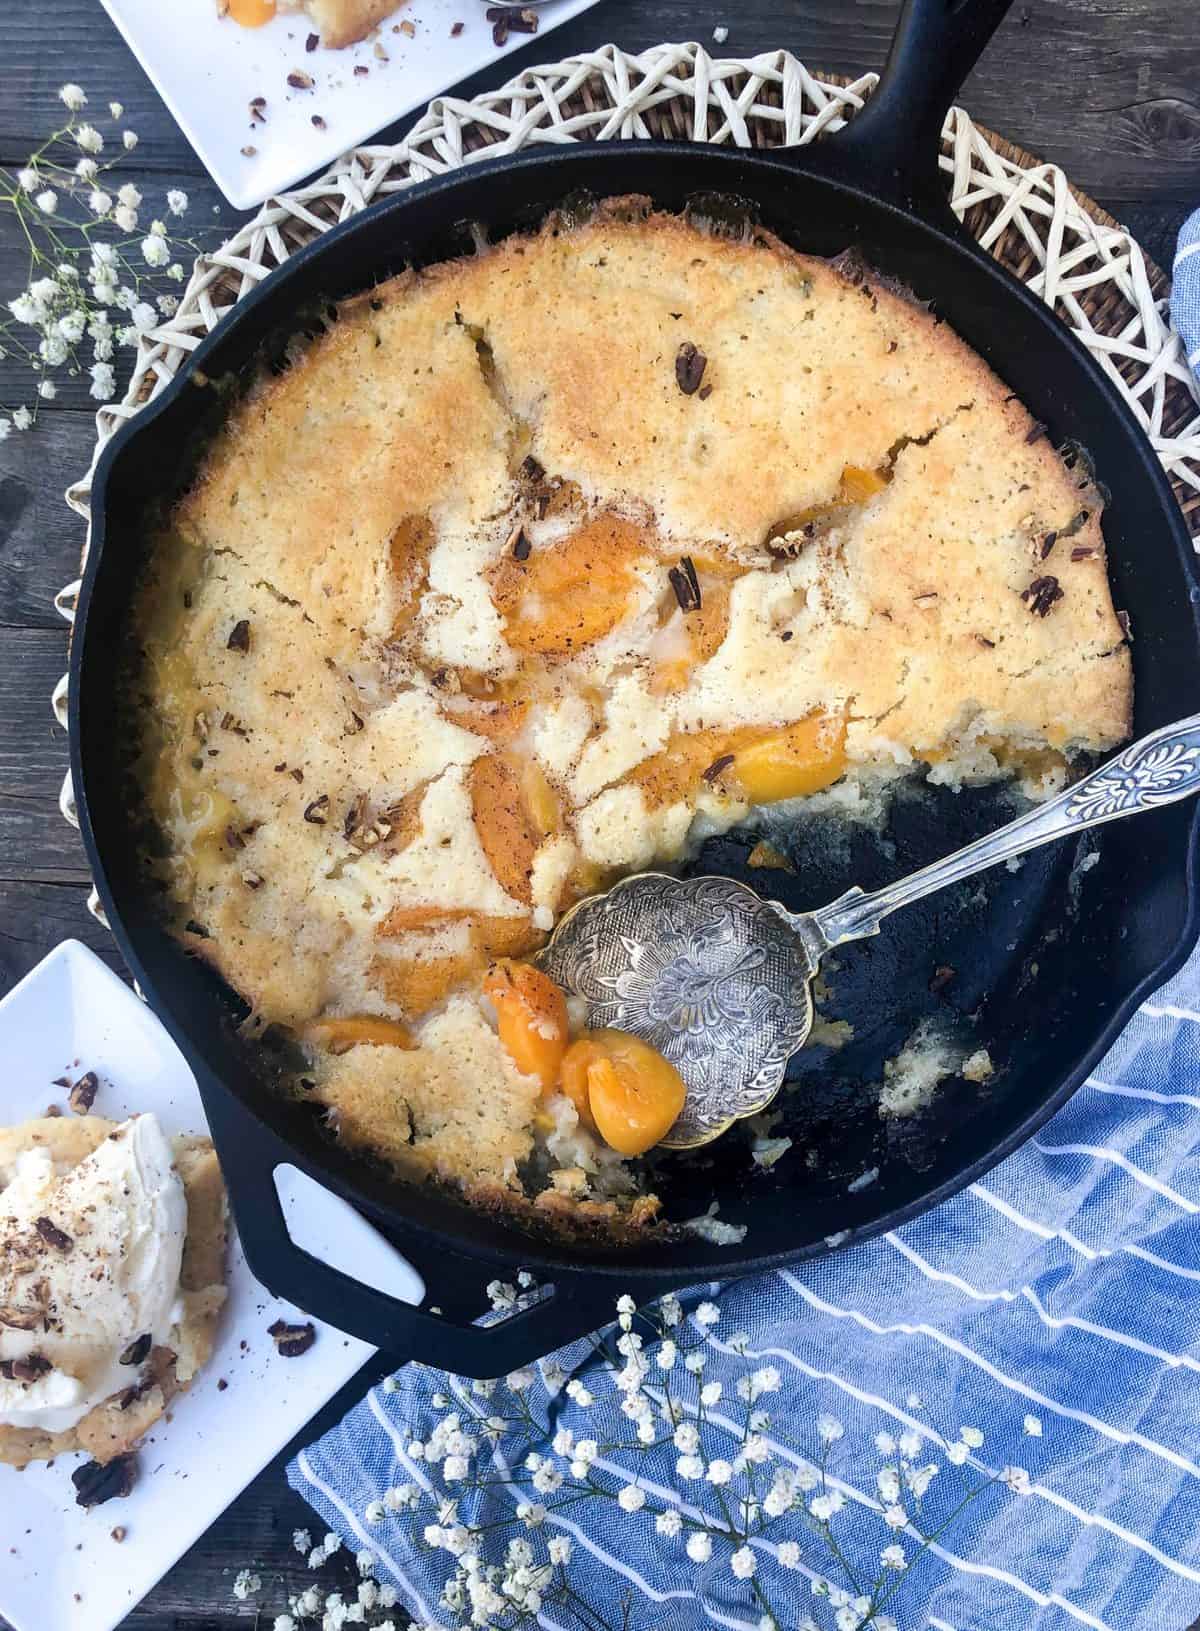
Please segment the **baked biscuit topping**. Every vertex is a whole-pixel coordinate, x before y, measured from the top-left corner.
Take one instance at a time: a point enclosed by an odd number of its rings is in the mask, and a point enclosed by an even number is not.
[[[312,1052],[311,1081],[344,1140],[382,1155],[406,1174],[450,1179],[478,1197],[602,1215],[648,1211],[630,1172],[564,1093],[504,1046],[482,981],[495,959],[527,957],[570,903],[627,871],[679,859],[696,827],[729,828],[758,805],[809,796],[848,777],[917,771],[950,783],[1019,773],[1046,786],[1062,783],[1072,754],[1112,747],[1128,734],[1131,670],[1106,577],[1099,500],[974,354],[912,303],[759,234],[735,241],[625,205],[396,280],[342,306],[325,332],[236,409],[161,538],[138,610],[147,650],[139,688],[152,704],[145,768],[181,933],[250,1001],[257,1019],[292,1027]]]

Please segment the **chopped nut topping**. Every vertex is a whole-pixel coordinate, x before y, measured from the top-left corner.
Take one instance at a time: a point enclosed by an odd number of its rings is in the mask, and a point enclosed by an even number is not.
[[[700,401],[705,401],[711,396],[714,386],[710,383],[702,386],[697,394]]]
[[[359,64],[354,67],[354,77],[366,77],[369,73],[369,68],[367,65]]]
[[[691,341],[685,341],[680,346],[675,359],[675,375],[680,390],[686,395],[691,395],[700,389],[707,363],[707,357]]]
[[[119,1356],[119,1363],[124,1366],[137,1366],[142,1364],[149,1355],[152,1343],[152,1337],[151,1333],[145,1333],[132,1341]]]
[[[99,1083],[96,1073],[89,1071],[79,1078],[70,1088],[68,1098],[69,1106],[76,1114],[85,1115],[90,1111],[97,1095]]]
[[[69,1252],[74,1244],[73,1239],[56,1225],[49,1217],[43,1216],[35,1220],[34,1226],[38,1234],[47,1244],[64,1253]]]
[[[1118,609],[1115,613],[1118,622],[1123,632],[1126,641],[1132,642],[1132,628],[1130,616],[1126,610]]]
[[[300,1324],[290,1324],[281,1319],[274,1322],[267,1330],[275,1342],[277,1350],[282,1357],[292,1358],[301,1356],[312,1347],[316,1339],[315,1328],[311,1321]]]
[[[536,34],[539,24],[538,14],[533,8],[511,5],[489,6],[485,13],[487,20],[493,23],[493,41],[497,47],[505,46],[511,32]]]
[[[310,120],[311,124],[319,130],[323,130],[327,128],[325,119],[320,114],[313,114]]]
[[[1047,434],[1047,426],[1043,423],[1039,421],[1035,421],[1026,435],[1025,439],[1026,445],[1033,445]]]
[[[31,1331],[38,1325],[42,1318],[43,1310],[39,1307],[24,1307],[16,1305],[0,1305],[0,1324],[16,1330]]]
[[[257,148],[251,144],[245,144],[240,150],[242,156],[247,157],[257,156]]]
[[[115,1526],[111,1532],[111,1539],[118,1544],[122,1543],[126,1537],[127,1531],[124,1526]]]
[[[248,620],[242,619],[235,624],[227,640],[227,649],[247,653],[250,648],[250,626]]]
[[[996,642],[984,635],[977,633],[973,636],[977,644],[986,649],[995,649]]]
[[[245,842],[243,838],[234,827],[231,825],[226,827],[224,835],[225,843],[229,848],[239,850],[245,848]]]
[[[919,608],[928,608],[938,601],[939,596],[936,591],[927,591],[913,597],[913,605]]]
[[[517,526],[511,542],[511,551],[513,558],[519,561],[527,560],[531,552],[532,546],[523,528]]]
[[[734,754],[725,754],[716,759],[702,774],[702,779],[706,782],[711,783],[719,778],[722,773],[734,763]]]
[[[670,568],[668,576],[679,606],[683,612],[700,609],[702,605],[702,596],[694,563],[690,556],[683,556],[678,567]]]
[[[310,824],[324,825],[327,817],[322,812],[328,808],[329,798],[327,794],[322,794],[308,805],[303,812],[303,819]]]
[[[465,24],[461,21],[457,21],[452,24],[450,32],[452,38],[457,38],[462,34]]]
[[[1045,560],[1054,548],[1059,536],[1056,531],[1050,531],[1043,538],[1039,546],[1039,558]]]
[[[313,77],[306,72],[298,70],[293,70],[287,74],[287,83],[291,88],[299,90],[310,90],[314,84]]]
[[[345,729],[343,735],[355,735],[362,731],[365,727],[365,723],[364,718],[355,711],[351,709],[351,718],[352,724]]]
[[[381,43],[378,40],[374,42],[373,51],[376,58],[381,61],[386,62],[390,60],[386,51]]]
[[[124,1498],[131,1492],[136,1478],[136,1462],[132,1453],[115,1458],[104,1464],[91,1460],[71,1473],[71,1478],[76,1490],[76,1504],[85,1508],[94,1507],[114,1498]]]
[[[306,53],[311,53],[316,50],[320,42],[318,33],[311,33],[306,37],[305,46]]]
[[[1065,596],[1057,578],[1051,575],[1046,575],[1034,579],[1021,596],[1033,613],[1043,618],[1047,616],[1056,602]]]
[[[0,1376],[30,1385],[52,1369],[52,1362],[45,1356],[36,1352],[17,1359],[0,1361]]]
[[[410,19],[405,19],[398,25],[400,33],[411,39],[415,37],[415,25]]]
[[[246,887],[252,890],[257,890],[262,884],[264,880],[262,876],[250,869],[246,869],[241,874],[241,880]]]
[[[256,96],[249,102],[249,110],[252,122],[265,123],[266,117],[267,99],[262,96]]]
[[[1095,558],[1097,554],[1097,550],[1092,546],[1079,546],[1072,549],[1070,557],[1072,561],[1078,561]]]

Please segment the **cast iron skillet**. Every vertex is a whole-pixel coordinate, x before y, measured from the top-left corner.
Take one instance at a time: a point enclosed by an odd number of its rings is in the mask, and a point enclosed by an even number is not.
[[[186,481],[218,393],[196,387],[277,354],[323,305],[401,270],[470,250],[466,223],[483,222],[495,238],[573,197],[644,193],[671,210],[711,193],[736,197],[792,245],[827,256],[855,247],[866,262],[908,285],[995,368],[1058,441],[1085,443],[1112,495],[1104,525],[1117,604],[1132,614],[1137,734],[1200,708],[1196,579],[1188,536],[1156,457],[1108,379],[1057,319],[958,230],[936,177],[937,137],[950,100],[1005,11],[1007,0],[907,0],[882,86],[851,129],[815,147],[751,152],[676,143],[608,143],[520,153],[432,181],[374,207],[299,253],[235,308],[158,400],[111,441],[93,485],[94,532],[73,641],[70,684],[71,760],[84,840],[107,916],[128,964],[197,1074],[251,1267],[274,1292],[392,1352],[474,1375],[496,1375],[602,1323],[621,1289],[647,1296],[694,1281],[758,1271],[826,1253],[833,1232],[855,1241],[897,1225],[974,1180],[1030,1135],[1080,1084],[1143,995],[1181,963],[1197,935],[1193,806],[1173,806],[1105,829],[1098,866],[1072,871],[1075,853],[1047,853],[892,920],[879,939],[846,953],[834,978],[834,1011],[854,1023],[855,1039],[836,1057],[816,1046],[795,1060],[781,1128],[796,1145],[772,1174],[756,1172],[737,1138],[665,1164],[655,1177],[672,1217],[690,1217],[719,1200],[722,1219],[749,1226],[741,1245],[712,1245],[696,1237],[626,1250],[550,1245],[440,1194],[400,1185],[338,1149],[305,1109],[272,1096],[235,1028],[237,1000],[166,934],[137,863],[114,723],[131,587],[141,568],[147,503],[170,500]],[[1005,817],[1004,794],[923,790],[899,798],[883,835],[810,822],[784,836],[797,872],[745,870],[750,839],[738,833],[706,845],[695,866],[744,876],[794,906],[819,904],[855,880],[869,887],[944,852]],[[306,1255],[289,1241],[271,1174],[290,1162],[363,1210],[419,1268],[439,1316],[403,1305]],[[882,1123],[870,1085],[922,1015],[933,1013],[990,1048],[998,1075],[982,1088],[956,1081],[917,1123]],[[528,1265],[554,1294],[492,1329],[474,1327],[484,1281]],[[937,966],[956,971],[936,996],[928,988]],[[875,1166],[878,1179],[848,1193],[848,1183]]]

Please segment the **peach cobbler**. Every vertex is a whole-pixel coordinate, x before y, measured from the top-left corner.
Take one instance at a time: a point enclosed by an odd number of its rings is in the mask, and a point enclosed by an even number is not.
[[[625,200],[387,283],[340,305],[324,331],[241,399],[158,537],[140,603],[145,778],[178,934],[246,999],[253,1024],[285,1028],[306,1053],[305,1092],[326,1108],[338,1138],[390,1162],[400,1176],[457,1184],[474,1200],[537,1216],[635,1229],[657,1208],[631,1158],[663,1135],[680,1087],[613,1032],[588,1036],[531,959],[567,906],[630,871],[680,860],[695,840],[786,801],[853,799],[865,782],[920,774],[949,785],[1019,777],[1033,795],[1063,784],[1074,755],[1111,748],[1129,733],[1130,661],[1107,581],[1098,492],[976,356],[925,311],[852,266],[804,257],[761,231],[731,238]]]

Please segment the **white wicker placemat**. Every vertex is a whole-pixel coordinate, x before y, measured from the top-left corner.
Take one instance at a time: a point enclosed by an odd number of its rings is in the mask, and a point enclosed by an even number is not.
[[[695,43],[659,46],[635,57],[612,45],[525,71],[501,87],[467,102],[448,95],[435,99],[404,141],[392,147],[362,147],[346,155],[313,183],[268,201],[224,246],[199,258],[175,315],[140,340],[133,376],[123,402],[103,406],[96,415],[97,442],[89,472],[67,490],[68,504],[90,523],[89,496],[96,458],[115,430],[164,388],[187,356],[240,298],[304,244],[377,199],[479,159],[534,145],[590,140],[670,137],[740,146],[805,144],[841,127],[861,107],[878,80],[872,73],[845,84],[814,72],[782,50],[749,59],[715,59]],[[1168,317],[1162,276],[1125,230],[1075,191],[1060,168],[1031,158],[953,108],[946,121],[941,162],[953,207],[981,242],[1066,320],[1125,394],[1169,474],[1195,534],[1200,532],[1200,393]],[[77,579],[56,596],[56,608],[70,622],[80,586]],[[69,772],[59,799],[66,820],[78,824]],[[66,675],[52,694],[55,716],[66,728]],[[94,890],[88,907],[104,921]]]

